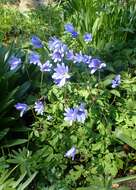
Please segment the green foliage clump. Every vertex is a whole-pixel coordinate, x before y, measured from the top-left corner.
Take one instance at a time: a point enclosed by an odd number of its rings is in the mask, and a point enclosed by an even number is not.
[[[1,27],[0,36],[0,41],[5,41],[3,42],[7,43],[12,40],[20,38],[21,43],[23,39],[29,39],[31,35],[36,34],[44,40],[48,38],[51,35],[60,35],[61,31],[62,21],[62,11],[60,7],[56,5],[53,6],[49,7],[42,7],[39,9],[34,10],[30,12],[22,13],[20,13],[17,9],[8,7],[1,7],[0,10],[0,23]]]
[[[128,35],[132,35],[135,34],[135,30],[136,26],[135,27],[136,19],[136,9],[135,2],[132,0],[128,1],[108,0],[78,0],[80,1],[72,0],[68,0],[63,3],[64,9],[64,16],[66,21],[72,22],[83,34],[87,31],[92,33],[94,39],[93,44],[94,42],[95,47],[102,49],[106,44],[110,42],[114,43],[115,42],[119,43],[127,39]]]
[[[32,125],[32,129],[29,138],[29,148],[20,149],[11,153],[7,163],[19,165],[19,172],[27,171],[28,175],[35,171],[39,171],[35,182],[37,188],[65,189],[71,189],[93,185],[97,186],[97,188],[103,188],[111,189],[111,178],[116,176],[119,170],[127,170],[128,164],[124,168],[124,163],[128,158],[126,153],[123,149],[123,144],[126,143],[133,149],[135,149],[135,137],[134,132],[136,123],[135,112],[136,108],[131,105],[135,100],[134,93],[135,95],[136,84],[135,82],[136,78],[129,72],[120,71],[121,79],[121,85],[115,89],[111,88],[112,80],[114,78],[116,69],[119,71],[115,66],[112,71],[109,64],[103,73],[98,70],[94,75],[90,74],[90,71],[85,64],[81,63],[80,64],[64,59],[65,63],[70,69],[71,77],[70,82],[67,82],[65,86],[60,88],[53,84],[51,76],[53,74],[53,70],[49,73],[39,71],[39,65],[34,65],[28,64],[28,60],[25,60],[26,64],[23,67],[27,67],[28,75],[33,81],[35,85],[36,98],[31,91],[26,100],[35,116],[35,121]],[[64,119],[64,113],[66,108],[71,108],[77,106],[83,102],[88,114],[85,123],[79,122],[74,122],[70,126]],[[55,69],[56,63],[51,60],[49,51],[46,42],[42,42],[44,47],[44,48],[36,50],[41,56],[42,62],[49,59]],[[37,98],[44,103],[44,107],[43,116],[36,116],[35,110],[33,105],[36,100],[37,102]],[[74,51],[77,51],[80,46],[80,40],[71,39],[70,37],[65,35],[62,39],[68,41],[71,47],[75,44]],[[65,152],[73,146],[75,146],[77,151],[74,160],[65,157]],[[88,44],[84,44],[84,53],[88,54],[91,50]],[[37,77],[35,82],[34,78],[35,73]],[[35,148],[33,148],[33,144],[35,144]],[[27,50],[26,54],[30,52]],[[93,56],[95,52],[92,51]],[[99,180],[99,187],[97,185]],[[41,74],[41,80],[39,77]]]

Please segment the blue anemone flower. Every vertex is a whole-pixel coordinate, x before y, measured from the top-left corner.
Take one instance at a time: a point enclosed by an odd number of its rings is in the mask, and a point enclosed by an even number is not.
[[[75,38],[78,36],[78,32],[74,31],[71,33],[71,35],[74,39]]]
[[[39,64],[40,70],[42,72],[50,72],[51,70],[52,65],[49,60],[47,61],[43,64]]]
[[[83,63],[89,65],[91,63],[92,57],[87,55],[83,55]]]
[[[65,157],[70,158],[72,158],[73,161],[75,158],[76,152],[76,148],[74,146],[66,152]]]
[[[74,26],[70,23],[68,23],[64,25],[65,31],[72,33],[74,30],[75,32]]]
[[[121,81],[121,76],[120,75],[116,75],[114,79],[113,81],[112,79],[112,88],[115,88],[120,85]]]
[[[67,121],[71,126],[73,122],[77,121],[83,123],[84,123],[87,116],[87,110],[85,109],[83,104],[80,105],[80,106],[73,108],[69,108],[65,109],[65,111],[64,116],[65,116],[64,120]]]
[[[63,62],[62,64],[57,64],[57,67],[53,70],[55,70],[55,72],[52,76],[52,78],[53,78],[56,85],[60,87],[64,86],[68,78],[69,80],[70,76],[68,72],[69,72],[68,66],[65,66]]]
[[[73,122],[76,121],[77,113],[75,109],[71,108],[69,108],[65,109],[64,117],[65,116],[64,120],[67,121],[71,126]]]
[[[14,56],[12,56],[9,60],[8,62],[10,67],[10,70],[13,70],[17,68],[21,63],[21,59]]]
[[[68,50],[70,51],[67,51],[66,55],[66,59],[70,61],[73,61],[74,59],[74,55],[73,50]]]
[[[55,63],[58,62],[62,62],[63,60],[63,58],[66,52],[67,52],[67,48],[68,49],[66,44],[65,44],[55,37],[51,37],[53,38],[50,38],[48,45],[51,52],[51,55],[52,59]]]
[[[84,123],[87,116],[87,111],[85,109],[83,104],[82,103],[79,107],[78,105],[78,108],[74,108],[77,110],[76,117],[77,121],[83,123]]]
[[[43,46],[43,45],[40,39],[36,36],[32,36],[31,41],[32,45],[36,48],[42,48]]]
[[[24,103],[17,103],[15,106],[16,109],[20,111],[20,116],[21,118],[28,109],[28,105]]]
[[[52,59],[55,63],[60,62],[61,62],[64,56],[64,52],[58,51],[60,50],[55,50],[52,54]]]
[[[32,52],[29,54],[29,60],[30,64],[38,65],[41,64],[40,59],[40,55],[38,53]]]
[[[95,73],[96,71],[101,69],[107,66],[106,65],[106,64],[102,62],[98,59],[92,59],[89,65],[89,67],[91,70],[91,74]]]
[[[35,111],[37,114],[38,115],[43,115],[44,110],[44,106],[42,102],[43,101],[39,101],[35,102],[35,107],[34,105]]]
[[[89,42],[92,41],[92,34],[88,33],[85,33],[83,37],[85,42]]]
[[[48,46],[51,51],[54,51],[54,50],[60,50],[62,48],[62,49],[66,49],[68,47],[60,41],[62,41],[55,37],[51,37],[48,43]],[[63,47],[63,48],[62,47]]]
[[[83,57],[81,50],[80,53],[76,53],[74,57],[74,63],[79,63],[83,62],[84,58],[84,55]]]
[[[70,23],[64,25],[65,31],[71,33],[71,35],[74,39],[75,38],[78,36],[78,32],[76,32],[74,26]]]

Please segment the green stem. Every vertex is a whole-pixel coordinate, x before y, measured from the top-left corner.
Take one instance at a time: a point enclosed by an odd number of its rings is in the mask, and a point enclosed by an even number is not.
[[[43,73],[42,71],[41,76],[40,87],[41,95],[42,97],[42,91],[43,79]]]
[[[98,70],[98,82],[100,82],[101,78],[100,74],[100,70]]]
[[[133,176],[128,176],[120,178],[115,179],[114,178],[113,183],[118,183],[130,180],[136,179],[136,175],[131,175]]]

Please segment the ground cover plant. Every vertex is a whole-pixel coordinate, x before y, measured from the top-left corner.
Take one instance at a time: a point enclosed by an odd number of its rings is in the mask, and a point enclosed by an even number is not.
[[[0,188],[4,190],[11,189],[18,189],[61,190],[77,189],[78,190],[96,189],[109,190],[116,187],[121,190],[130,189],[126,187],[119,187],[116,183],[136,178],[135,173],[136,153],[135,155],[136,145],[136,88],[135,41],[132,34],[120,44],[118,44],[118,39],[107,45],[107,38],[104,38],[106,45],[103,50],[96,45],[96,36],[86,29],[82,30],[83,26],[80,28],[78,24],[73,25],[69,16],[69,22],[65,24],[59,38],[55,33],[44,40],[40,35],[31,35],[25,46],[16,44],[10,48],[1,47],[1,80],[0,84],[3,96],[1,103],[4,108],[4,114],[1,106],[1,117],[5,122],[9,118],[11,122],[3,123],[0,133],[1,140],[0,176]],[[3,64],[6,68],[3,73]],[[97,31],[97,38],[100,31]],[[9,85],[11,79],[13,83]]]
[[[29,138],[31,140],[29,146],[23,150],[15,151],[9,156],[11,157],[7,162],[19,165],[20,172],[27,171],[29,176],[33,171],[38,171],[36,188],[41,189],[45,187],[55,189],[70,189],[79,187],[100,188],[111,189],[111,178],[117,175],[119,170],[124,169],[124,161],[129,158],[123,150],[123,143],[127,143],[131,148],[136,149],[135,144],[135,107],[131,108],[131,104],[135,102],[134,93],[136,88],[135,77],[126,72],[112,73],[107,64],[98,57],[90,56],[95,54],[90,50],[91,42],[93,38],[91,34],[87,33],[81,38],[85,45],[83,51],[80,47],[79,33],[70,23],[65,25],[65,30],[66,34],[63,37],[62,41],[55,37],[50,38],[48,43],[42,41],[36,36],[31,37],[32,49],[26,49],[26,59],[27,69],[30,80],[35,80],[29,69],[33,68],[38,79],[40,75],[39,83],[37,79],[37,92],[35,97],[31,92],[26,100],[15,104],[15,108],[20,112],[21,119],[30,109],[35,121],[32,125],[31,132]],[[13,61],[9,63],[11,71],[19,67],[25,67],[24,63],[17,62],[15,56]],[[34,142],[35,146],[35,152],[32,147]],[[133,160],[136,156],[131,154]],[[98,180],[102,182],[97,186]],[[42,182],[45,177],[46,182]],[[39,175],[42,180],[38,179]]]

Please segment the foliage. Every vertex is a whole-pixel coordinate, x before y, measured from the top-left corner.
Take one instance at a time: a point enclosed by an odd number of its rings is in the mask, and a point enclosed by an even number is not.
[[[26,177],[26,171],[24,174],[20,175],[20,177],[16,180],[12,177],[11,176],[12,173],[15,168],[13,170],[9,172],[10,171],[6,170],[1,174],[0,179],[0,189],[3,190],[25,190],[35,177],[37,173],[36,171],[33,175],[32,175],[26,180],[24,182],[25,175]]]
[[[121,85],[116,89],[111,88],[112,79],[115,77],[108,65],[104,72],[98,70],[95,75],[90,75],[90,71],[84,63],[73,63],[73,61],[68,61],[65,57],[64,61],[70,69],[71,77],[70,82],[67,82],[64,87],[58,87],[54,85],[50,75],[54,73],[52,69],[49,73],[39,71],[39,65],[28,65],[28,71],[29,73],[29,68],[34,67],[35,71],[41,75],[41,79],[37,85],[37,92],[39,99],[43,102],[45,107],[43,116],[36,117],[32,132],[29,137],[32,141],[29,146],[33,151],[33,152],[23,149],[18,152],[14,151],[14,156],[10,155],[9,163],[19,164],[20,168],[20,171],[27,171],[30,173],[35,170],[39,170],[37,187],[48,187],[54,189],[67,189],[85,186],[94,185],[96,179],[96,184],[101,181],[102,185],[101,188],[111,188],[111,183],[106,184],[106,180],[102,175],[115,177],[119,170],[123,169],[124,161],[127,157],[127,156],[123,149],[123,141],[134,148],[134,143],[125,140],[125,130],[130,132],[128,135],[131,140],[135,126],[135,107],[131,108],[131,100],[135,101],[134,96],[136,87],[135,78],[128,72],[120,72],[121,76]],[[85,122],[74,122],[71,127],[64,119],[64,113],[66,108],[75,107],[83,102],[87,111],[87,117]],[[51,60],[53,54],[50,53],[45,42],[41,42],[46,45],[40,50],[39,48],[36,52],[40,53],[42,62],[44,62],[48,58],[55,69],[56,63]],[[77,152],[74,160],[72,161],[64,156],[67,150],[71,148],[73,145],[77,148]],[[62,38],[70,42],[69,46],[75,43],[77,45],[74,51],[78,51],[80,44],[79,40],[71,39],[69,35]],[[90,52],[88,44],[84,45],[84,54]],[[37,112],[33,105],[35,103],[31,100],[30,105],[34,112]],[[121,129],[123,138],[122,139],[118,133]],[[33,149],[33,143],[35,143],[35,152]],[[132,139],[135,143],[135,134]],[[44,178],[46,178],[46,182],[42,182]],[[31,92],[29,97],[32,97]],[[94,54],[95,51],[91,53]]]
[[[65,20],[66,20],[73,23],[82,34],[86,32],[87,31],[92,33],[93,35],[93,43],[95,47],[103,49],[104,46],[108,43],[118,42],[119,43],[125,40],[128,36],[129,35],[133,35],[135,32],[136,9],[135,2],[132,0],[128,1],[108,0],[78,0],[80,1],[72,0],[68,0],[63,3]]]
[[[1,5],[2,4],[9,3],[16,3],[16,0],[0,0]]]
[[[61,8],[56,5],[52,5],[54,6],[46,7],[42,7],[29,13],[20,13],[17,9],[8,7],[1,7],[0,10],[0,23],[1,27],[0,36],[0,41],[7,43],[13,39],[18,43],[21,44],[24,38],[25,39],[29,39],[31,35],[36,34],[42,38],[40,39],[47,39],[50,35],[59,34],[61,33],[62,17]]]
[[[28,91],[30,88],[31,84],[26,76],[25,77],[26,73],[24,70],[24,72],[18,69],[14,70],[10,70],[9,64],[8,63],[9,57],[13,54],[13,50],[11,49],[14,49],[14,54],[20,54],[19,50],[16,51],[14,46],[12,43],[11,47],[7,48],[3,46],[0,47],[0,87],[1,91],[0,110],[0,125],[1,123],[0,135],[1,147],[9,147],[24,143],[28,141],[27,139],[23,139],[23,133],[25,134],[26,133],[27,135],[27,131],[29,131],[21,121],[15,116],[14,109],[14,105],[16,101],[20,100],[26,96]],[[22,131],[21,135],[22,137],[20,139],[19,131],[21,132]],[[13,133],[14,135],[14,140],[13,137]],[[23,80],[26,79],[25,81]]]

